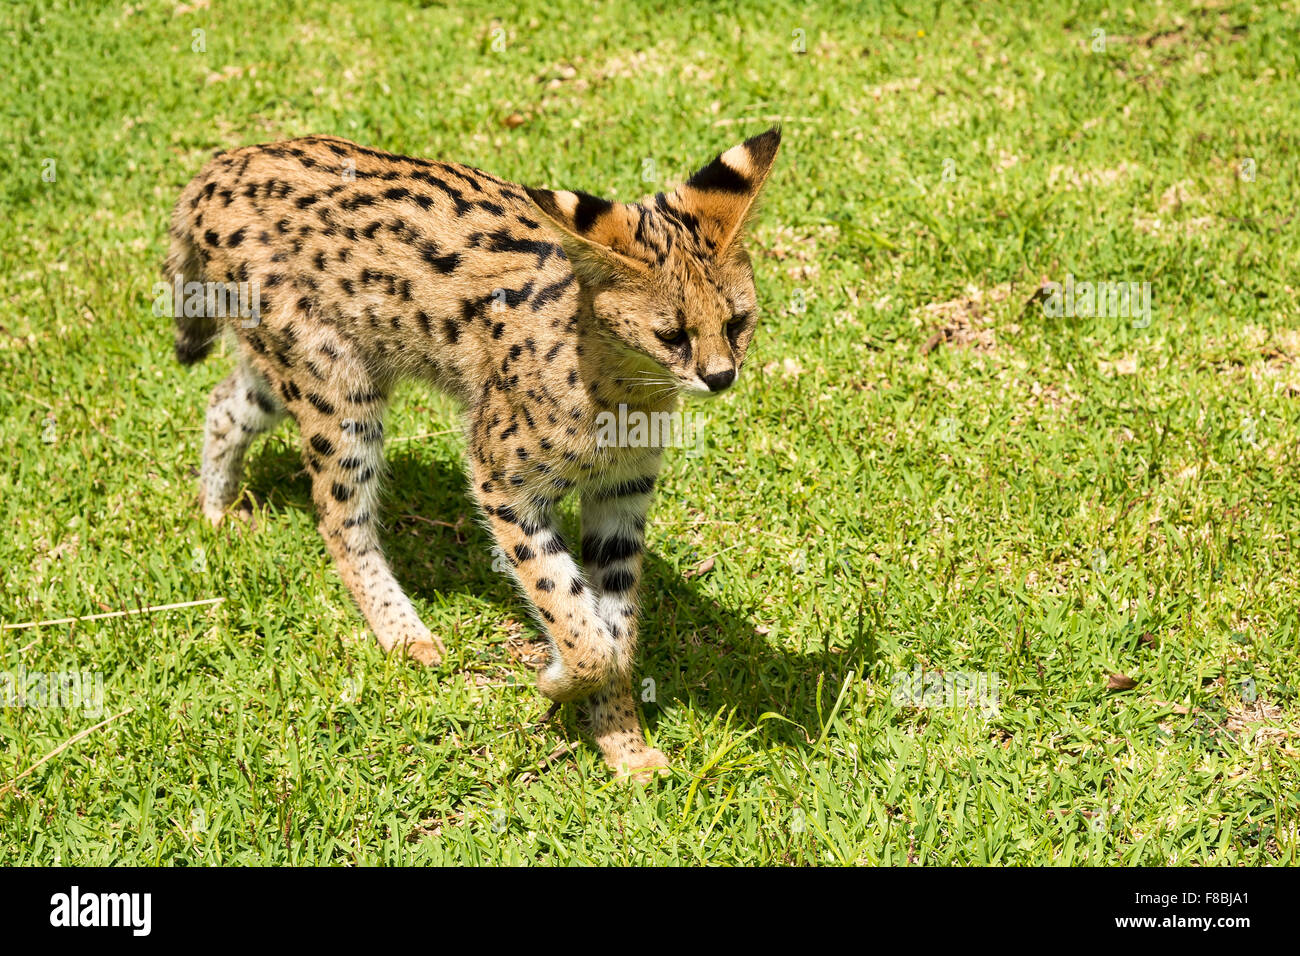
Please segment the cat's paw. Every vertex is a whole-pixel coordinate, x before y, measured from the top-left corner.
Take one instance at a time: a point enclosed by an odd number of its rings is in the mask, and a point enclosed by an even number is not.
[[[617,779],[640,785],[647,784],[659,777],[668,777],[670,773],[668,757],[657,749],[649,748],[622,757],[615,768]]]
[[[243,526],[251,530],[256,530],[258,525],[254,508],[254,503],[249,496],[240,501],[238,507],[232,509],[231,504],[223,505],[216,501],[210,501],[204,490],[200,488],[198,499],[200,511],[212,527],[219,527],[227,522],[228,518],[233,517]]]
[[[544,696],[558,703],[567,703],[585,698],[603,684],[601,680],[583,680],[572,673],[562,662],[557,660],[537,673],[536,684],[538,691]]]
[[[198,498],[199,509],[211,526],[217,527],[222,524],[226,516],[226,509],[214,501],[210,502],[204,489],[200,487]]]
[[[405,644],[405,654],[408,659],[425,666],[436,666],[440,664],[447,652],[444,644],[433,634],[426,639],[411,641]]]

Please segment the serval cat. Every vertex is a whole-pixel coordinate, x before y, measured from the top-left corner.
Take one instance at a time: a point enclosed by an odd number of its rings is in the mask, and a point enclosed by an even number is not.
[[[239,365],[210,395],[199,484],[201,509],[218,523],[238,497],[244,456],[252,440],[290,414],[298,425],[321,532],[346,584],[385,652],[400,648],[419,663],[438,664],[446,648],[423,623],[380,551],[379,517],[384,410],[397,380],[421,378],[453,394],[464,407],[472,494],[548,636],[552,658],[536,678],[539,691],[556,702],[584,700],[588,727],[610,766],[643,780],[668,762],[646,744],[631,688],[645,524],[663,448],[610,447],[596,440],[597,418],[621,405],[650,414],[676,411],[681,393],[717,394],[734,383],[755,330],[758,300],[742,234],[779,149],[780,131],[774,128],[718,155],[675,190],[632,203],[611,202],[583,192],[526,188],[472,168],[383,152],[332,137],[317,136],[219,153],[182,192],[172,218],[166,276],[182,282],[252,283],[261,293],[254,318],[219,318],[210,310],[176,310],[175,354],[186,365],[205,357],[223,328],[233,333]],[[581,495],[581,568],[556,528],[555,505],[572,491]]]

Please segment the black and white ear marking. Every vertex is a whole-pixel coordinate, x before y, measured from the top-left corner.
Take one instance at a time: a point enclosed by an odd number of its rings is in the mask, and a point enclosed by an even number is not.
[[[710,237],[717,251],[726,251],[739,235],[773,165],[781,140],[780,127],[775,127],[725,151],[699,170],[677,191],[678,205],[689,211],[709,227]]]
[[[529,199],[560,234],[561,244],[581,278],[595,281],[607,277],[612,272],[645,272],[649,266],[628,255],[625,250],[631,248],[634,231],[634,219],[626,206],[580,191],[555,191],[525,187]]]
[[[761,187],[771,167],[780,144],[781,134],[779,126],[770,130],[722,153],[692,176],[686,185],[701,191],[729,193],[739,195],[756,194]]]
[[[568,231],[583,237],[592,230],[600,218],[613,211],[615,203],[581,191],[554,191],[525,187],[529,198],[545,213]]]

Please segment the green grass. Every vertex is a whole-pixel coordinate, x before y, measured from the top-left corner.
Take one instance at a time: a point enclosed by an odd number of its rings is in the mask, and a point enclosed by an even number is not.
[[[534,2],[498,23],[493,5],[234,1],[192,11],[170,2],[4,4],[0,192],[0,618],[11,623],[218,597],[220,605],[0,633],[0,671],[102,673],[105,710],[0,707],[0,862],[7,864],[563,863],[1288,864],[1296,861],[1300,364],[1297,3],[1045,4],[1019,13],[994,3],[762,5]],[[538,634],[492,558],[466,495],[453,406],[412,386],[393,407],[387,540],[398,574],[452,654],[435,672],[384,659],[327,560],[288,427],[253,448],[247,486],[260,502],[256,527],[207,528],[196,511],[194,479],[206,393],[229,369],[225,353],[189,370],[172,362],[169,330],[150,313],[171,202],[214,149],[316,132],[481,166],[515,181],[633,198],[658,189],[776,118],[786,137],[752,244],[765,317],[739,389],[708,407],[702,456],[671,455],[651,523],[641,670],[656,692],[643,708],[651,739],[674,760],[674,776],[644,789],[614,784],[568,706],[547,724],[527,663]],[[1151,282],[1153,320],[1049,317],[1031,299],[1041,279]],[[895,676],[920,669],[997,674],[1000,708],[914,707],[893,699]],[[1109,673],[1132,677],[1131,690],[1107,690]]]

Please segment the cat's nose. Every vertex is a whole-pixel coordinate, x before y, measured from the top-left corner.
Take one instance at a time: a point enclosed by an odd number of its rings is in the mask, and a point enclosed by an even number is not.
[[[728,368],[703,375],[702,379],[712,392],[718,392],[725,389],[730,386],[735,379],[735,372],[734,368]]]

